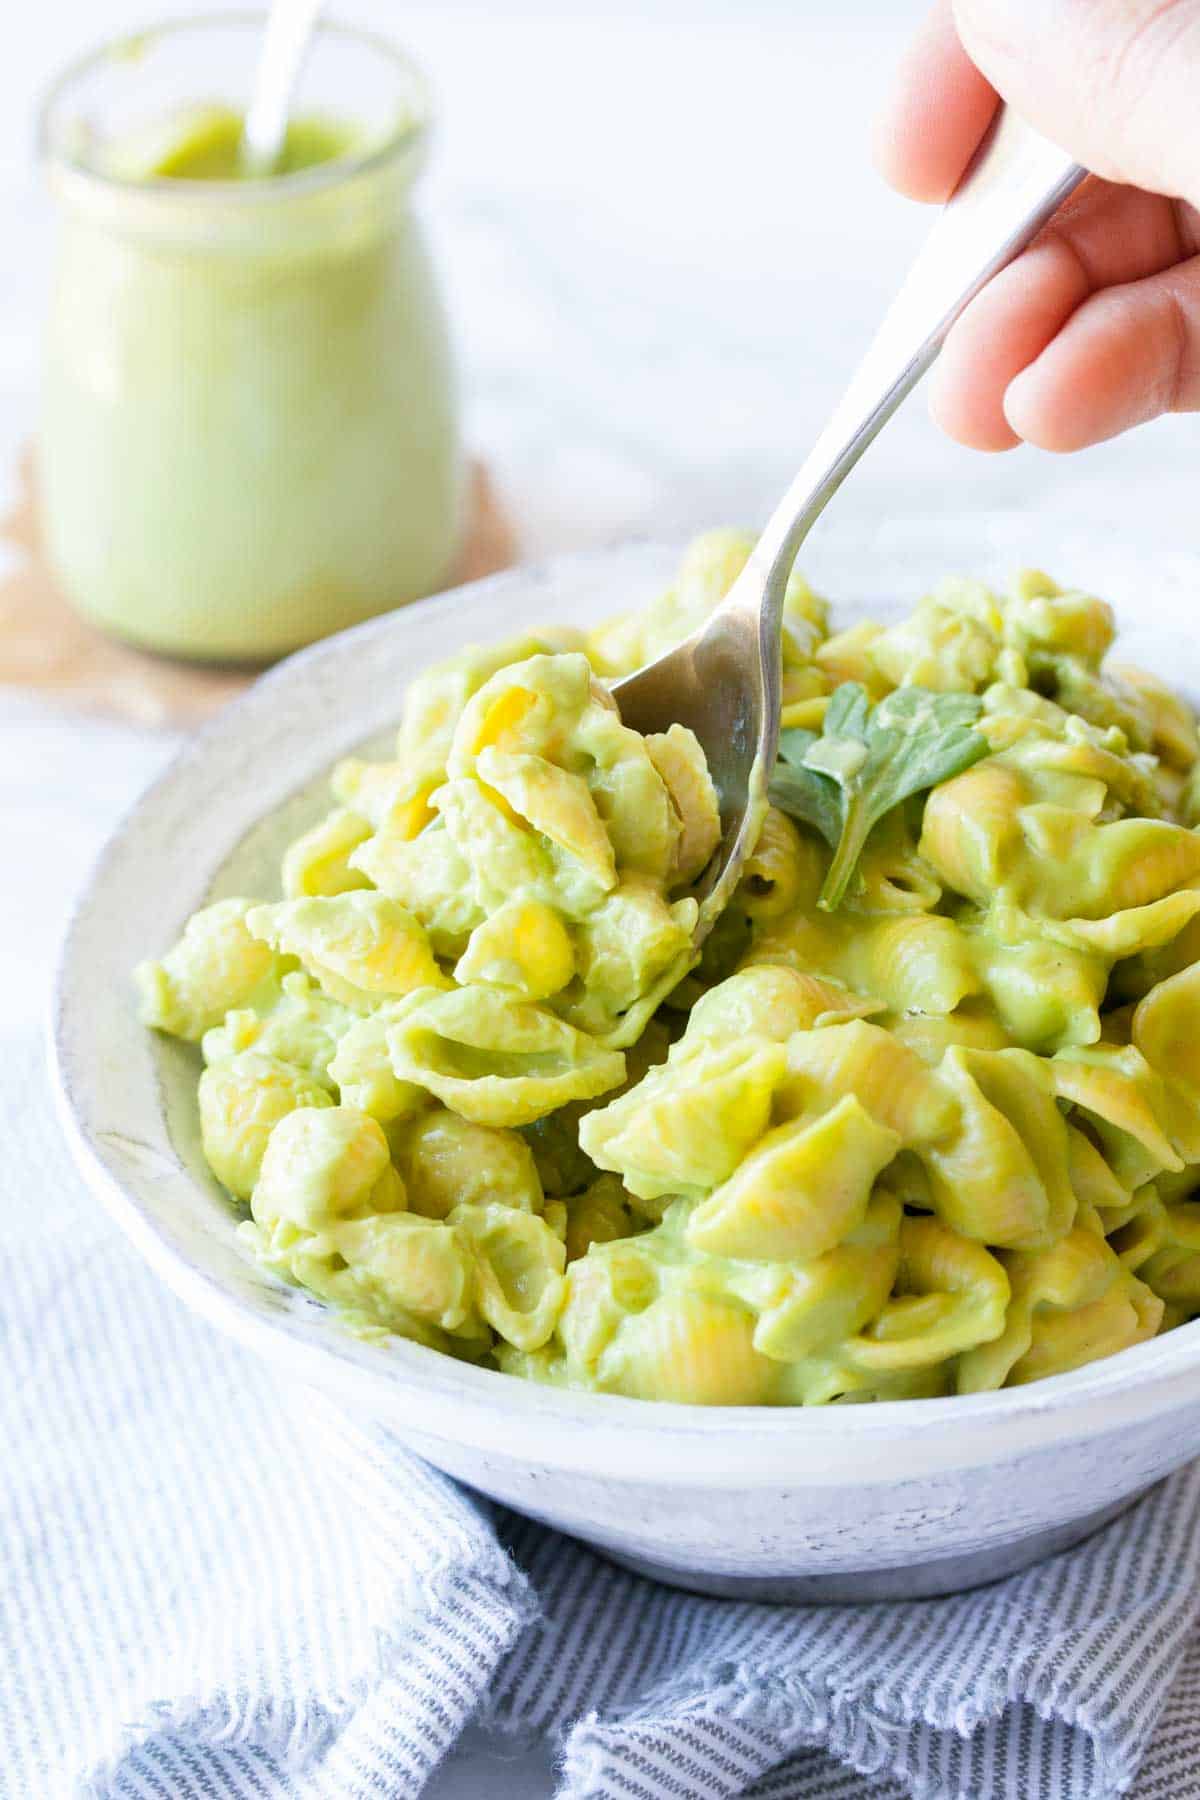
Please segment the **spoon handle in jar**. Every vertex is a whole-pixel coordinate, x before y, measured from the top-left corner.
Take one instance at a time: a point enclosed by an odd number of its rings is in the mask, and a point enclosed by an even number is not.
[[[322,0],[273,0],[266,26],[252,96],[243,131],[240,156],[245,173],[253,177],[267,177],[275,171],[284,145],[293,92],[302,67]]]

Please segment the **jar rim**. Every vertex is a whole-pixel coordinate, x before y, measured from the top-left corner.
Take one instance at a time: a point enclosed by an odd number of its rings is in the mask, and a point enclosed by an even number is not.
[[[414,110],[384,135],[359,152],[351,152],[300,170],[256,180],[157,176],[144,177],[114,173],[72,154],[53,138],[54,111],[74,84],[115,57],[131,53],[147,40],[164,39],[205,27],[266,26],[266,9],[248,7],[196,12],[123,32],[72,59],[53,81],[38,107],[34,132],[37,154],[42,166],[111,193],[136,193],[143,197],[170,195],[174,204],[228,203],[247,207],[318,193],[379,170],[406,154],[423,150],[430,125],[430,94],[425,76],[410,56],[380,32],[328,18],[318,20],[313,31],[314,42],[332,38],[360,46],[388,61],[410,85]]]

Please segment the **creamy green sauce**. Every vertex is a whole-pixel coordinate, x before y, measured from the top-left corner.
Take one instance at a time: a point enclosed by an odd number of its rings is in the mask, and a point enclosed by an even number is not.
[[[59,174],[63,227],[49,329],[38,456],[44,530],[59,581],[79,611],[115,634],[150,649],[214,661],[261,662],[436,589],[449,571],[459,535],[462,485],[455,388],[440,299],[407,192],[419,160],[420,120],[385,132],[331,116],[300,116],[289,128],[280,175],[325,172],[312,182],[240,178],[241,115],[204,104],[131,131],[89,166]]]
[[[185,181],[232,181],[248,179],[240,156],[244,116],[233,108],[214,104],[195,107],[124,142],[108,160],[111,171],[129,179],[169,179]],[[370,145],[370,136],[351,122],[325,115],[301,115],[290,121],[274,178],[299,173],[365,151]]]

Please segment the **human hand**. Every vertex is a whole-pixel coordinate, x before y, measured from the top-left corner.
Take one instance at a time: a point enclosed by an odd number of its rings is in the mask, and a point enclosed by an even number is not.
[[[1093,173],[1026,251],[989,283],[954,326],[935,370],[930,404],[935,418],[950,435],[972,448],[1002,451],[1024,440],[1051,451],[1075,451],[1163,413],[1200,410],[1200,0],[939,0],[908,54],[876,133],[876,161],[888,181],[912,198],[943,202],[951,193],[994,114],[998,94]]]

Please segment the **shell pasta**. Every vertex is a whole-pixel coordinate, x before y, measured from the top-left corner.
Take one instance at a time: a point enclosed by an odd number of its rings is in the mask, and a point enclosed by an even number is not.
[[[1189,705],[1154,676],[1107,663],[1115,622],[1105,602],[1027,570],[1003,594],[964,578],[944,582],[901,622],[830,631],[827,605],[796,575],[785,604],[782,747],[758,841],[730,904],[698,954],[696,887],[721,838],[720,802],[698,741],[682,725],[645,737],[623,724],[609,684],[699,626],[744,566],[752,540],[724,530],[697,540],[661,599],[588,635],[564,630],[462,655],[418,677],[407,694],[392,758],[338,764],[328,813],[287,848],[275,892],[207,905],[136,979],[145,1024],[197,1046],[199,1130],[207,1163],[239,1213],[246,1254],[337,1309],[351,1330],[395,1336],[526,1379],[648,1400],[735,1405],[815,1405],[981,1392],[1066,1372],[1200,1316],[1200,744]]]

